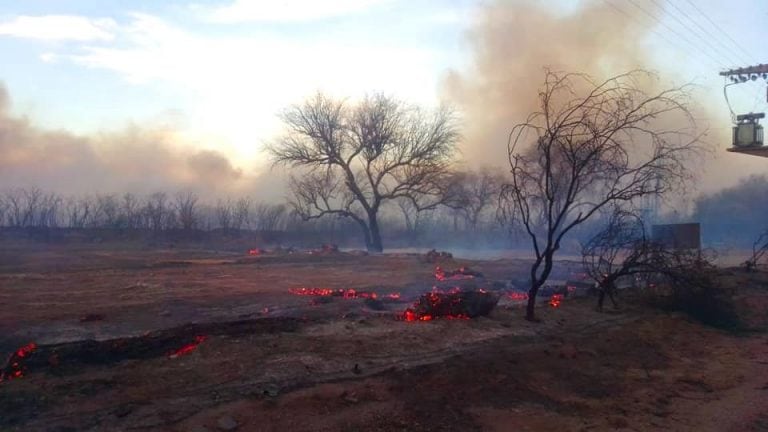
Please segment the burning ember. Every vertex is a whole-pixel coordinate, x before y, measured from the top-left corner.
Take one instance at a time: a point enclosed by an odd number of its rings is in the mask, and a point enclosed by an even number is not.
[[[263,249],[259,248],[248,249],[248,255],[253,256],[258,256],[266,253],[267,251]]]
[[[461,267],[455,270],[446,272],[438,265],[435,269],[435,279],[439,281],[451,280],[455,280],[470,279],[477,277],[483,277],[482,273],[472,270],[467,267]]]
[[[338,245],[334,244],[322,244],[320,248],[309,251],[309,255],[325,255],[339,253],[339,249]]]
[[[23,360],[27,358],[37,349],[37,345],[34,343],[30,343],[21,347],[14,352],[8,360],[5,367],[0,372],[0,381],[16,379],[23,377],[26,372],[26,368],[23,364]]]
[[[558,308],[561,304],[563,299],[563,295],[561,294],[553,294],[550,299],[549,301],[549,305],[554,308]]]
[[[199,335],[194,337],[194,341],[190,343],[185,345],[169,354],[168,357],[172,359],[185,355],[189,354],[195,350],[200,344],[207,340],[208,336],[203,335]]]
[[[517,291],[513,291],[508,293],[508,297],[513,300],[517,301],[521,301],[528,300],[529,296],[528,293],[524,292]]]
[[[338,297],[349,299],[361,298],[366,299],[376,299],[380,297],[377,294],[373,292],[358,291],[354,289],[341,289],[319,288],[292,288],[288,290],[291,294],[303,296]],[[400,293],[391,293],[383,296],[383,298],[394,300],[398,300],[400,297]]]
[[[489,314],[498,302],[498,297],[483,290],[465,291],[455,289],[448,292],[442,292],[434,290],[421,296],[412,307],[404,312],[402,319],[409,322],[418,321],[430,321],[437,318],[450,319],[468,319]]]

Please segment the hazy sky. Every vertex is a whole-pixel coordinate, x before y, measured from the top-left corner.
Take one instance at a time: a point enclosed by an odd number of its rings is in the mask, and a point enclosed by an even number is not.
[[[370,91],[384,91],[418,103],[434,104],[444,95],[443,83],[450,70],[464,71],[473,60],[467,33],[484,2],[473,0],[239,0],[204,1],[155,0],[0,0],[0,81],[9,89],[12,115],[27,116],[37,127],[69,130],[79,135],[120,128],[130,124],[172,126],[186,145],[218,151],[228,156],[236,167],[249,169],[258,158],[259,144],[279,130],[275,112],[319,89],[338,95],[354,97]],[[712,104],[712,127],[729,128],[729,116],[722,93],[723,79],[716,74],[721,68],[767,62],[768,4],[765,0],[737,0],[727,3],[720,0],[593,0],[611,5],[617,15],[628,15],[640,25],[652,28],[645,42],[653,56],[653,67],[675,83],[693,81],[703,87],[704,103]],[[765,111],[765,83],[761,80],[731,92],[734,108],[739,111]],[[568,14],[581,3],[577,0],[524,1],[550,7],[554,13]],[[541,77],[531,76],[529,85],[538,85]],[[758,162],[746,160],[745,165],[754,168]],[[595,31],[591,22],[583,31]],[[543,50],[551,41],[541,40]]]

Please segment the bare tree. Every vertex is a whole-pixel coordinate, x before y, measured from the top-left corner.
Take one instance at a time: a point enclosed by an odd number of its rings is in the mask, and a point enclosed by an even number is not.
[[[175,205],[176,213],[178,217],[178,221],[182,229],[186,231],[190,231],[198,227],[198,212],[197,208],[198,196],[192,192],[178,192],[175,197]]]
[[[256,228],[262,231],[276,231],[284,228],[285,222],[285,218],[289,215],[286,206],[282,204],[276,204],[272,205],[268,204],[259,204],[255,209]]]
[[[227,199],[226,201],[219,199],[215,207],[216,219],[217,217],[218,226],[225,231],[231,230],[233,226],[233,206],[231,200]]]
[[[473,231],[477,231],[484,213],[492,207],[497,201],[503,182],[502,174],[486,169],[480,171],[463,173],[460,174],[458,195],[456,200],[458,210],[463,217],[467,228]]]
[[[39,214],[41,205],[44,198],[42,190],[35,187],[26,189],[20,188],[8,191],[5,195],[5,201],[8,205],[9,219],[9,224],[14,227],[26,227],[34,225]]]
[[[520,229],[530,238],[536,256],[530,270],[531,284],[526,312],[526,319],[535,320],[536,295],[551,273],[554,257],[567,233],[613,204],[629,203],[651,195],[662,195],[683,185],[691,176],[689,159],[701,149],[688,108],[689,93],[686,87],[674,88],[655,93],[644,92],[640,82],[651,78],[647,72],[635,71],[619,75],[602,82],[596,82],[584,75],[555,73],[547,70],[544,86],[539,93],[541,109],[513,128],[509,136],[508,149],[511,177],[510,182],[502,187],[500,208],[504,220]],[[663,126],[662,121],[685,122],[670,129]]]
[[[609,297],[614,307],[618,307],[614,296],[617,282],[622,278],[658,272],[660,270],[653,263],[658,261],[656,248],[652,245],[647,237],[643,220],[635,213],[618,208],[614,208],[604,228],[585,243],[582,248],[582,258],[585,270],[590,277],[597,282],[598,294],[597,310],[602,310],[605,298]]]
[[[113,194],[96,195],[95,203],[93,223],[98,227],[115,229],[121,227],[120,212],[120,204],[117,197]]]
[[[8,212],[9,207],[8,203],[4,200],[2,196],[0,196],[0,227],[5,226],[6,220],[6,215]]]
[[[59,217],[59,211],[62,201],[61,197],[60,197],[54,193],[41,194],[37,208],[34,214],[32,224],[37,227],[46,228],[51,228],[58,227]]]
[[[233,229],[238,230],[245,229],[250,227],[252,211],[252,202],[250,198],[244,197],[234,202],[232,206],[232,225]]]
[[[141,222],[141,206],[140,199],[131,192],[123,194],[119,209],[119,216],[118,218],[120,221],[119,225],[128,229],[138,229]]]
[[[353,219],[363,232],[367,249],[378,252],[383,250],[379,221],[379,212],[385,203],[402,198],[409,199],[419,210],[437,207],[445,200],[444,182],[458,136],[452,112],[446,109],[429,112],[407,105],[390,97],[379,95],[366,98],[354,107],[319,94],[303,104],[290,107],[281,115],[288,131],[286,135],[269,148],[275,163],[305,168],[306,172],[291,181],[294,208],[305,221],[331,215]]]
[[[166,194],[162,192],[157,192],[150,195],[147,199],[144,208],[142,212],[146,221],[145,226],[154,231],[160,231],[166,229],[169,225],[169,219],[173,218],[169,207],[168,198]]]
[[[757,239],[753,242],[752,249],[752,253],[750,257],[743,264],[746,270],[750,272],[756,270],[758,265],[760,262],[768,252],[768,229],[759,235]]]

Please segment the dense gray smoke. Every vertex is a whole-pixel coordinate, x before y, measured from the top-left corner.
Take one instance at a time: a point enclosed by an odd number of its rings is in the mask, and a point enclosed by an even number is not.
[[[523,121],[530,113],[539,109],[537,93],[542,84],[545,67],[555,71],[585,73],[598,80],[634,69],[646,69],[657,73],[659,80],[651,85],[658,89],[688,83],[691,79],[654,65],[649,51],[644,42],[653,30],[639,19],[621,13],[603,1],[581,1],[574,10],[564,11],[553,6],[551,2],[530,0],[496,0],[481,6],[469,36],[472,52],[471,66],[466,70],[451,72],[445,82],[445,95],[460,106],[465,116],[462,154],[469,164],[506,166],[506,136],[515,124]],[[765,166],[765,160],[726,153],[725,149],[730,145],[730,124],[724,101],[713,97],[717,92],[712,89],[694,88],[695,103],[692,107],[700,131],[708,130],[704,143],[713,151],[700,166],[700,177],[694,186],[699,192],[711,192],[735,184],[747,174],[761,171]],[[658,17],[665,12],[654,8],[654,3],[644,2],[644,7]],[[668,119],[672,126],[685,123],[684,119]],[[690,209],[691,203],[680,202],[675,207]]]
[[[261,185],[251,169],[238,168],[223,154],[215,150],[194,148],[179,142],[171,129],[130,126],[118,132],[106,132],[85,136],[78,135],[65,131],[50,131],[37,126],[29,119],[11,115],[11,99],[5,87],[0,85],[0,183],[5,187],[38,187],[45,190],[65,194],[86,194],[98,192],[130,192],[142,194],[163,191],[192,190],[204,197],[224,195],[238,195],[257,192]]]
[[[468,161],[492,164],[504,161],[506,137],[512,127],[539,108],[537,94],[543,80],[545,66],[557,71],[587,73],[597,79],[645,66],[648,62],[641,43],[646,31],[627,17],[620,16],[603,3],[590,2],[573,12],[565,14],[553,9],[547,2],[498,0],[482,8],[470,36],[474,54],[473,67],[464,73],[452,72],[446,83],[447,95],[461,106],[465,114],[465,140],[463,152]]]

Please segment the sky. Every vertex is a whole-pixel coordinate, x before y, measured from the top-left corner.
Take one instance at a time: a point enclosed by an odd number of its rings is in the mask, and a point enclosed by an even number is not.
[[[264,169],[266,162],[261,146],[280,132],[279,111],[319,90],[341,97],[356,98],[371,92],[385,92],[422,105],[435,105],[446,99],[445,80],[452,73],[470,73],[475,53],[470,36],[480,10],[493,0],[173,0],[160,1],[140,0],[0,0],[0,81],[9,93],[11,113],[42,128],[86,135],[124,129],[132,125],[172,128],[179,146],[216,151],[230,159],[236,170]],[[766,44],[768,5],[764,0],[736,0],[725,6],[721,0],[591,0],[609,6],[618,18],[627,18],[648,30],[643,44],[651,55],[652,67],[670,83],[693,82],[701,87],[701,101],[709,106],[709,127],[722,131],[731,127],[723,90],[723,78],[716,74],[723,69],[768,61]],[[731,87],[729,94],[735,112],[765,111],[765,81]],[[510,3],[535,3],[557,14],[568,15],[588,0],[506,0]],[[768,160],[747,160],[743,155],[721,155],[727,167],[744,167],[743,172],[759,172]],[[590,33],[598,23],[589,23],[583,30]],[[538,84],[538,77],[531,77],[531,85]],[[542,40],[543,49],[553,41]]]

